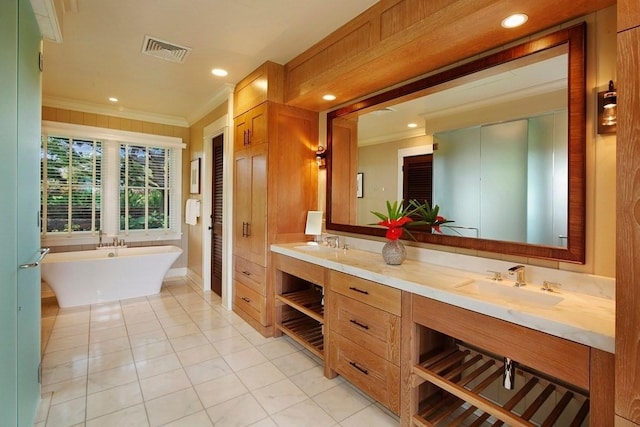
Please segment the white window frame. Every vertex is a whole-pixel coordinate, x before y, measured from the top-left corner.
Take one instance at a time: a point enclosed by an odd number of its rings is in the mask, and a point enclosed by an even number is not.
[[[42,134],[44,139],[50,136],[66,137],[81,139],[97,140],[101,142],[103,148],[102,159],[102,203],[101,222],[104,239],[116,237],[132,242],[139,242],[159,240],[176,240],[181,239],[182,215],[182,150],[186,147],[181,138],[156,135],[56,122],[42,121]],[[171,220],[169,229],[131,230],[125,233],[119,230],[120,218],[120,184],[119,153],[121,144],[169,148],[172,149],[170,173],[169,216]],[[45,229],[41,235],[42,244],[47,246],[93,244],[97,243],[97,232],[65,232],[47,233]]]

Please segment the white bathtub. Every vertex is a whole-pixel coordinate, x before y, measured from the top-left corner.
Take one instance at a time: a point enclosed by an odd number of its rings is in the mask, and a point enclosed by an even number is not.
[[[60,307],[65,308],[156,294],[160,292],[163,279],[172,264],[182,254],[182,249],[176,246],[151,246],[146,247],[108,249],[55,253],[47,255],[41,265],[42,277],[50,286],[55,294]]]

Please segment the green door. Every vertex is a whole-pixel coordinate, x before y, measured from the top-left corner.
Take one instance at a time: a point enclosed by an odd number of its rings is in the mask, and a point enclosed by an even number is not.
[[[18,425],[32,426],[40,399],[40,365],[41,355],[40,346],[41,332],[40,267],[32,265],[40,256],[39,165],[41,130],[41,82],[40,59],[40,35],[36,20],[29,0],[19,0],[18,19],[18,91],[17,108],[18,112],[17,183],[18,188],[17,201],[17,224],[18,236],[17,247],[18,263],[29,268],[18,268],[17,292],[18,322],[17,331],[18,391]]]
[[[16,254],[17,236],[16,226],[17,222],[17,187],[16,182],[17,160],[17,30],[18,0],[0,1],[0,49],[4,53],[0,65],[0,138],[0,184],[2,199],[0,206],[0,285],[0,338],[0,350],[0,425],[13,426],[17,424],[17,305],[17,267],[18,263]]]
[[[0,425],[32,426],[40,399],[39,369],[40,357],[40,272],[38,266],[20,269],[20,265],[35,263],[39,256],[39,156],[41,112],[39,57],[40,42],[38,28],[29,0],[5,0],[0,3],[0,44],[4,52],[0,67],[0,114],[3,132],[0,141],[0,174],[3,202],[0,206],[0,315],[1,328],[0,337],[3,344],[0,349]]]

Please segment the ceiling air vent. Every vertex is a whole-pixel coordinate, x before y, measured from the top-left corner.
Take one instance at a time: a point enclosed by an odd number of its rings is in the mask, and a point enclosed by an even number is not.
[[[142,53],[173,62],[183,63],[188,53],[190,52],[191,48],[180,46],[176,44],[160,40],[147,35],[145,37],[142,49]]]

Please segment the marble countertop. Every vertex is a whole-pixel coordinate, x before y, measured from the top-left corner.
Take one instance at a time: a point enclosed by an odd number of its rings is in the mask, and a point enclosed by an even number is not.
[[[408,259],[400,266],[385,265],[380,254],[357,249],[336,249],[323,246],[311,246],[304,243],[272,244],[271,251],[278,253],[409,292],[533,329],[612,353],[615,351],[615,300],[574,292],[559,291],[547,292],[531,284],[521,288],[513,287],[512,280],[492,281],[488,275]]]

